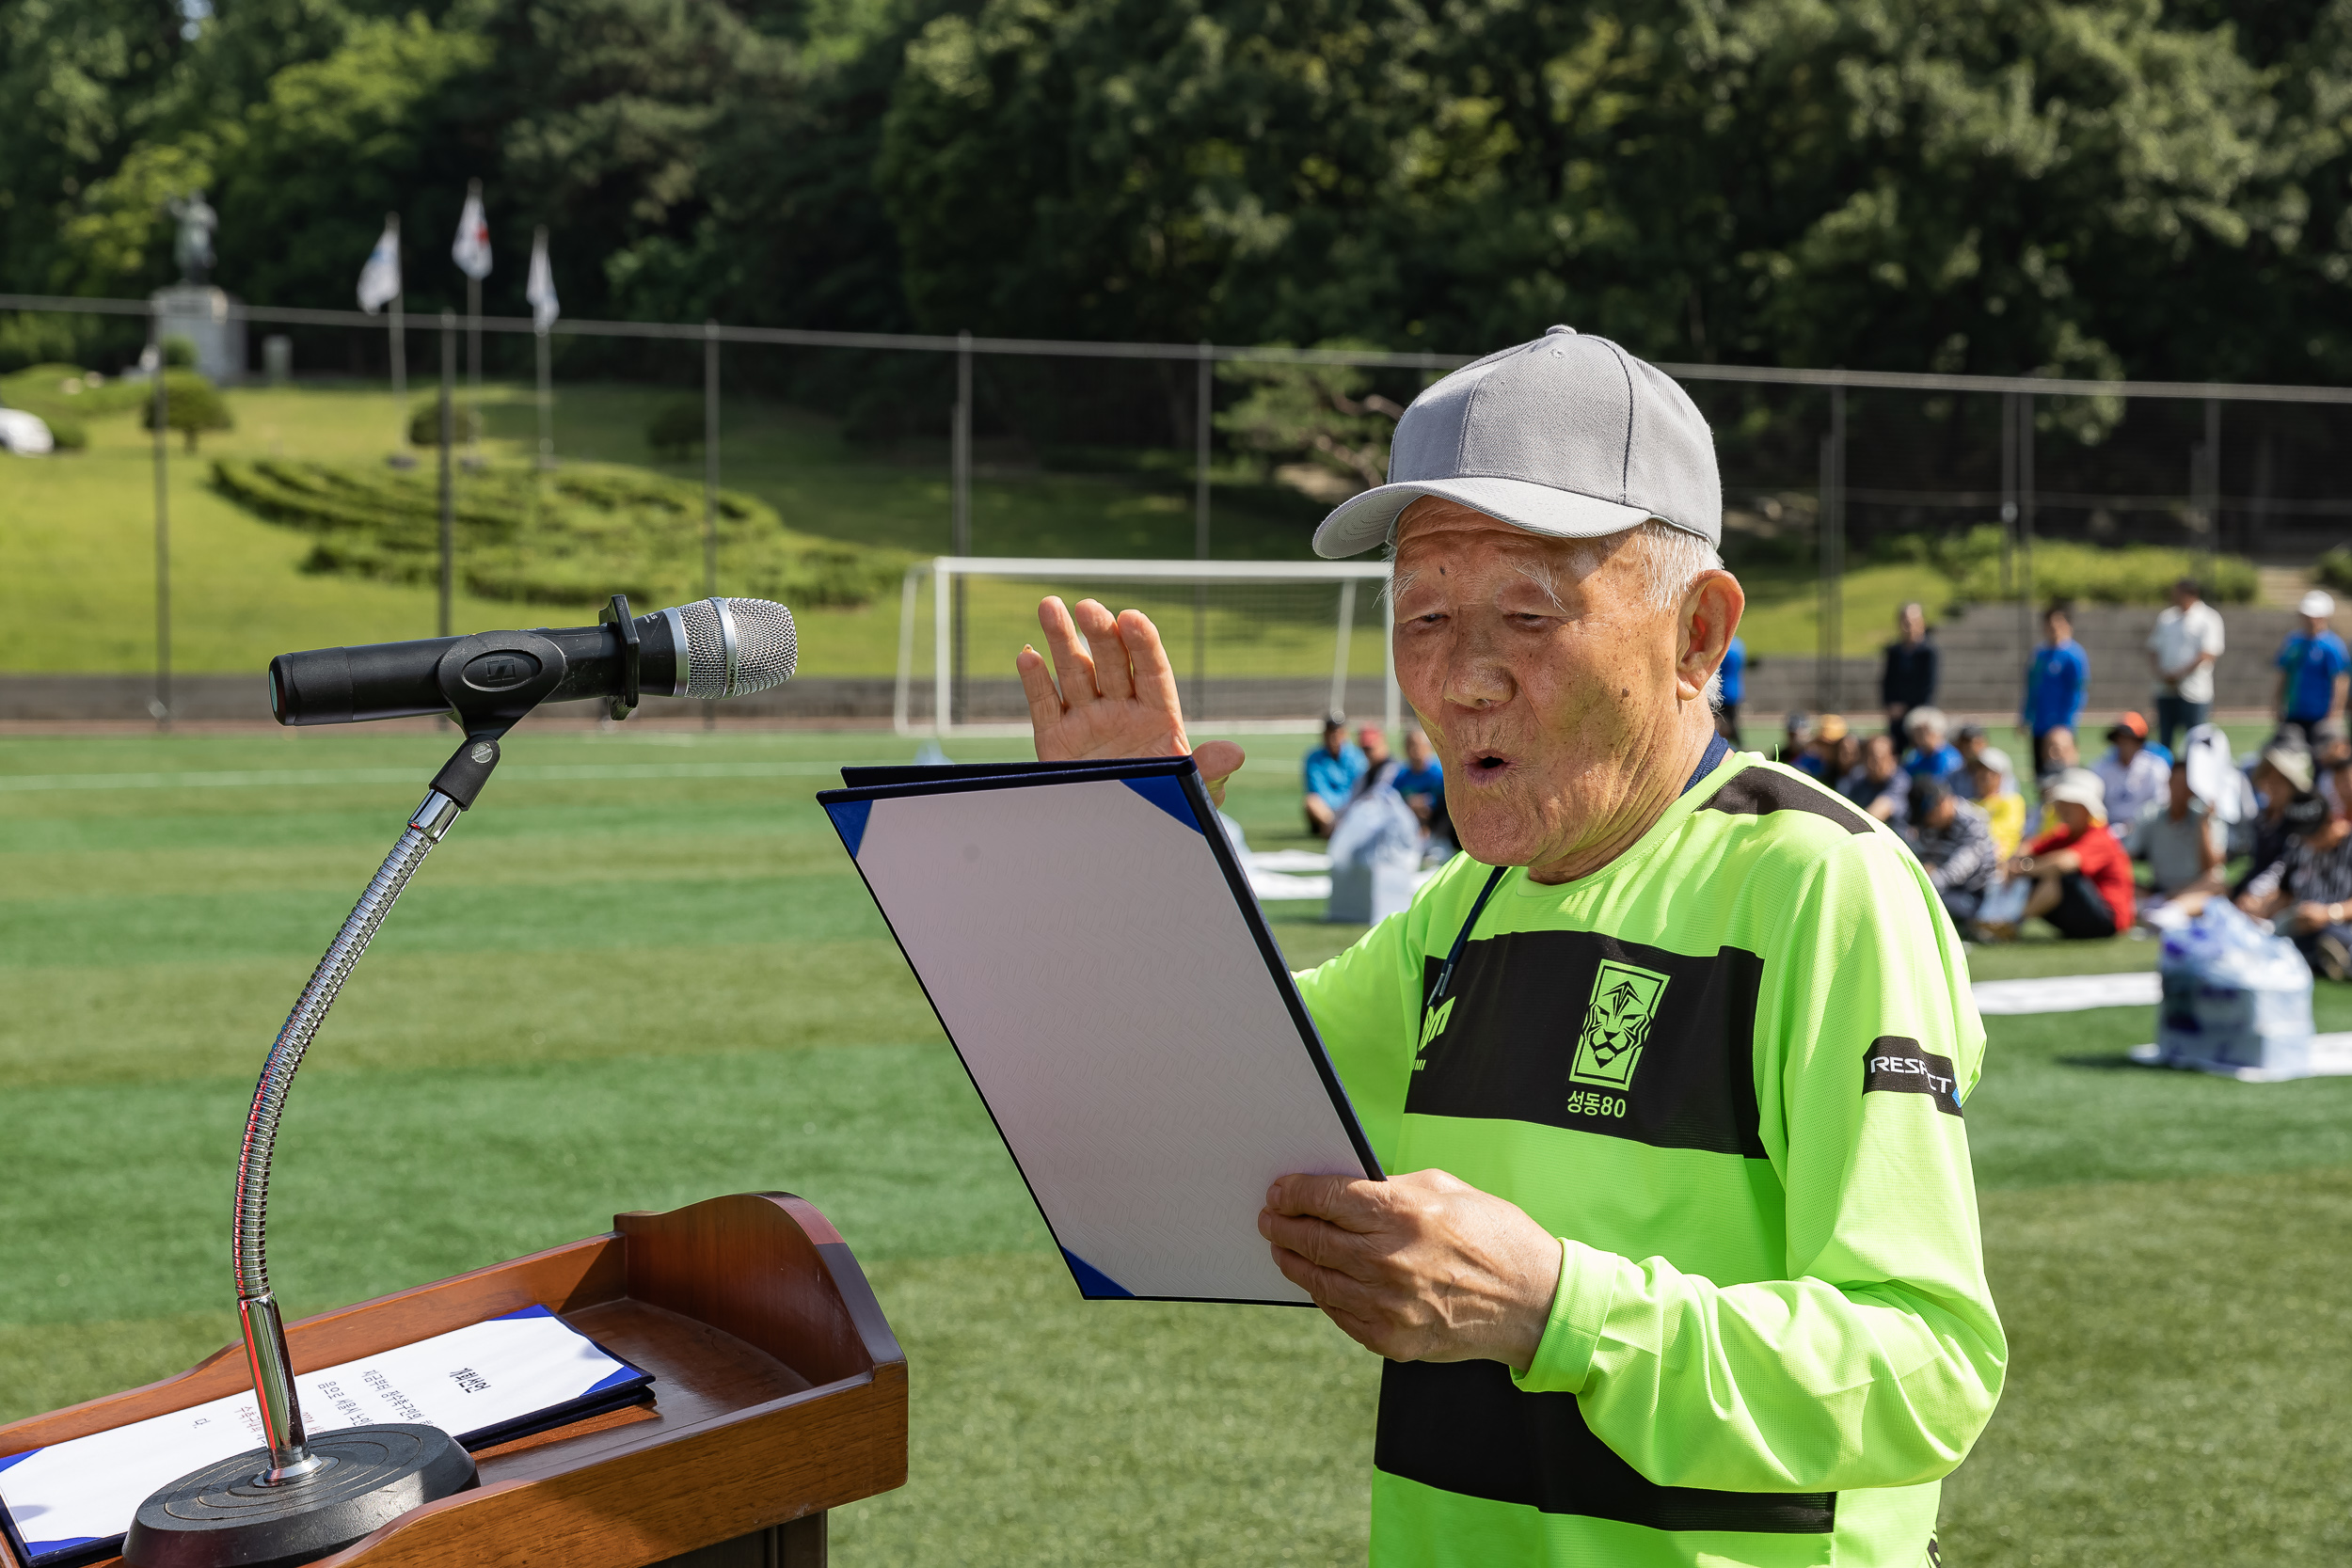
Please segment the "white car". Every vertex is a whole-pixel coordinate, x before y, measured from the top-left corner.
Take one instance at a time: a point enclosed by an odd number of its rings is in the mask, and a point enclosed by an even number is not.
[[[37,416],[18,409],[0,408],[0,448],[18,455],[47,455],[55,450],[52,433],[44,421]]]

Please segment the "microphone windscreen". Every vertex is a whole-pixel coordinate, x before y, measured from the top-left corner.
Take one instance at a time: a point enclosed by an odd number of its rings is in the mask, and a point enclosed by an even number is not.
[[[694,698],[730,697],[770,689],[790,678],[797,665],[797,634],[790,611],[781,604],[751,597],[699,600],[664,612],[682,632],[688,658],[677,694]]]

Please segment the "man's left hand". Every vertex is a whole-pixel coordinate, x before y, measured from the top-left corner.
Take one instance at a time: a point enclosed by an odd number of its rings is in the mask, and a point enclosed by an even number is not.
[[[1258,1223],[1279,1266],[1351,1338],[1388,1359],[1438,1361],[1494,1359],[1525,1372],[1543,1336],[1562,1267],[1562,1243],[1518,1208],[1435,1169],[1378,1180],[1294,1174],[1275,1181]]]

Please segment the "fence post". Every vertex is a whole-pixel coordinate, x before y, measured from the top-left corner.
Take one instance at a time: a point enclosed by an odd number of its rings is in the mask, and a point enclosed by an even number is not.
[[[155,657],[154,688],[149,708],[160,731],[169,728],[171,701],[171,632],[167,475],[168,396],[165,377],[165,356],[162,330],[162,306],[158,303],[151,309],[150,340],[153,354],[151,419],[153,427]]]
[[[1845,388],[1831,387],[1831,432],[1821,444],[1817,529],[1820,576],[1817,614],[1818,647],[1817,705],[1826,712],[1842,709],[1842,585],[1844,552]]]
[[[2003,392],[2000,404],[2001,441],[2001,589],[2004,596],[2015,595],[2017,604],[2015,665],[2021,681],[2021,713],[2030,694],[2030,677],[2034,645],[2033,611],[2029,597],[2019,592],[2016,575],[2016,541],[2020,516],[2019,483],[2018,396],[2012,392]]]
[[[1205,561],[1211,558],[1211,429],[1213,415],[1213,346],[1205,340],[1198,346],[1195,462],[1196,560]],[[1207,583],[1195,584],[1193,655],[1193,713],[1205,715]]]
[[[705,588],[707,596],[718,596],[717,539],[717,497],[720,470],[720,431],[719,328],[715,320],[707,319],[704,325],[705,345],[705,444],[704,526]]]
[[[951,428],[951,554],[961,557],[972,554],[971,518],[972,333],[965,329],[958,332],[956,400]],[[963,574],[957,573],[954,579],[953,601],[952,706],[948,719],[960,721],[969,717],[967,680],[968,633],[968,583]]]
[[[2016,395],[2017,431],[2017,465],[2019,498],[2018,541],[2019,584],[2024,615],[2030,619],[2034,598],[2032,558],[2033,529],[2037,506],[2035,490],[2034,457],[2035,453],[2034,394],[2027,393]]]
[[[453,433],[453,390],[455,361],[455,321],[453,312],[445,308],[441,313],[440,346],[440,378],[438,401],[438,636],[453,636],[453,494],[452,462]]]
[[[538,466],[543,471],[555,467],[552,430],[550,334],[546,327],[537,327],[535,334],[539,431],[539,451]]]
[[[2209,578],[2211,575],[2213,559],[2218,548],[2221,525],[2220,507],[2220,403],[2217,398],[2204,399],[2204,438],[2197,452],[2196,476],[2199,492],[2196,504],[2204,523],[2201,540],[2202,572]]]

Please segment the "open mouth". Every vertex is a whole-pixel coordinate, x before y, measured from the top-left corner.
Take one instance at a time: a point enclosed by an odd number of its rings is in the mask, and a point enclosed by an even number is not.
[[[1481,751],[1471,752],[1465,760],[1465,773],[1470,782],[1485,782],[1498,780],[1515,766],[1512,759],[1497,752]]]

